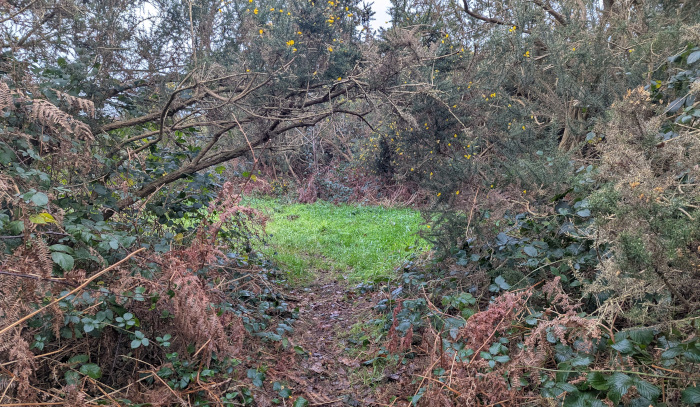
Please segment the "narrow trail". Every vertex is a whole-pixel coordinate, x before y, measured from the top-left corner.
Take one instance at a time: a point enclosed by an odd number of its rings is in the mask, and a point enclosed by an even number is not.
[[[295,328],[295,334],[292,338],[294,344],[304,349],[309,355],[300,362],[300,368],[290,379],[297,383],[296,390],[302,392],[312,406],[372,406],[376,401],[372,396],[372,389],[354,381],[350,376],[352,371],[360,368],[360,361],[351,358],[346,349],[351,345],[347,343],[347,334],[356,323],[363,322],[362,318],[373,305],[373,293],[360,294],[348,288],[345,283],[334,278],[335,276],[328,272],[320,275],[317,281],[303,289],[296,290],[292,293],[301,299],[298,305],[300,309],[300,316]]]

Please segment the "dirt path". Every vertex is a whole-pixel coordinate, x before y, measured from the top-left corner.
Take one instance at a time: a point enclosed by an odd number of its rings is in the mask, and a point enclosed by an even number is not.
[[[300,363],[300,368],[290,379],[297,383],[296,390],[304,393],[310,404],[320,406],[369,406],[376,402],[372,396],[372,389],[353,382],[350,376],[352,370],[360,368],[360,361],[352,359],[346,350],[351,345],[346,342],[347,334],[356,323],[363,322],[362,318],[373,305],[372,293],[362,294],[347,288],[345,282],[334,279],[335,275],[327,274],[320,274],[318,281],[303,289],[296,290],[292,294],[301,299],[299,303],[300,315],[292,341],[309,353]]]

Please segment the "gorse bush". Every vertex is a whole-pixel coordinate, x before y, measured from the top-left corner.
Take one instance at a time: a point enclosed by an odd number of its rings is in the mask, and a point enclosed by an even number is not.
[[[669,2],[606,2],[600,10],[591,2],[471,2],[447,8],[456,14],[452,21],[428,6],[421,6],[437,33],[427,30],[414,38],[442,49],[445,57],[428,72],[439,92],[416,102],[415,108],[393,116],[383,136],[388,143],[403,143],[389,149],[396,177],[409,177],[431,192],[434,206],[424,212],[434,226],[424,235],[436,244],[440,261],[429,274],[410,270],[401,281],[405,298],[386,304],[386,350],[409,355],[416,350],[406,338],[421,337],[430,357],[409,401],[417,405],[600,405],[694,405],[700,400],[692,379],[697,371],[697,261],[696,120],[697,62],[697,5]],[[395,3],[396,24],[417,22],[408,5]],[[450,42],[467,38],[475,53],[449,55]],[[386,156],[377,142],[375,160]],[[471,31],[465,30],[461,18],[469,18]]]

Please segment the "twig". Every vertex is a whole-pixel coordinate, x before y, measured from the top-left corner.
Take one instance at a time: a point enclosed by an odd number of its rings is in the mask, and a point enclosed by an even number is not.
[[[28,274],[24,274],[5,271],[0,270],[0,275],[5,275],[22,278],[27,278],[42,281],[52,282],[60,284],[69,285],[67,286],[75,287],[76,285],[64,280],[66,279],[44,278],[39,276]]]
[[[436,382],[442,385],[442,387],[446,388],[458,396],[461,396],[461,393],[458,392],[450,387],[445,383],[441,382],[438,380],[433,378],[420,375],[416,375],[416,376],[421,377],[428,380]]]

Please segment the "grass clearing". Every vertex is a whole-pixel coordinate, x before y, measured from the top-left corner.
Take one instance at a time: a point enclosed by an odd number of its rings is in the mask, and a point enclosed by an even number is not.
[[[428,243],[416,235],[423,222],[420,212],[407,208],[395,208],[353,205],[340,205],[319,201],[313,204],[283,204],[271,199],[247,198],[245,204],[265,212],[270,218],[266,228],[268,235],[260,250],[269,256],[288,272],[292,281],[303,282],[313,279],[316,270],[328,270],[339,274],[354,283],[380,280],[392,277],[394,269],[414,254],[427,250]]]

